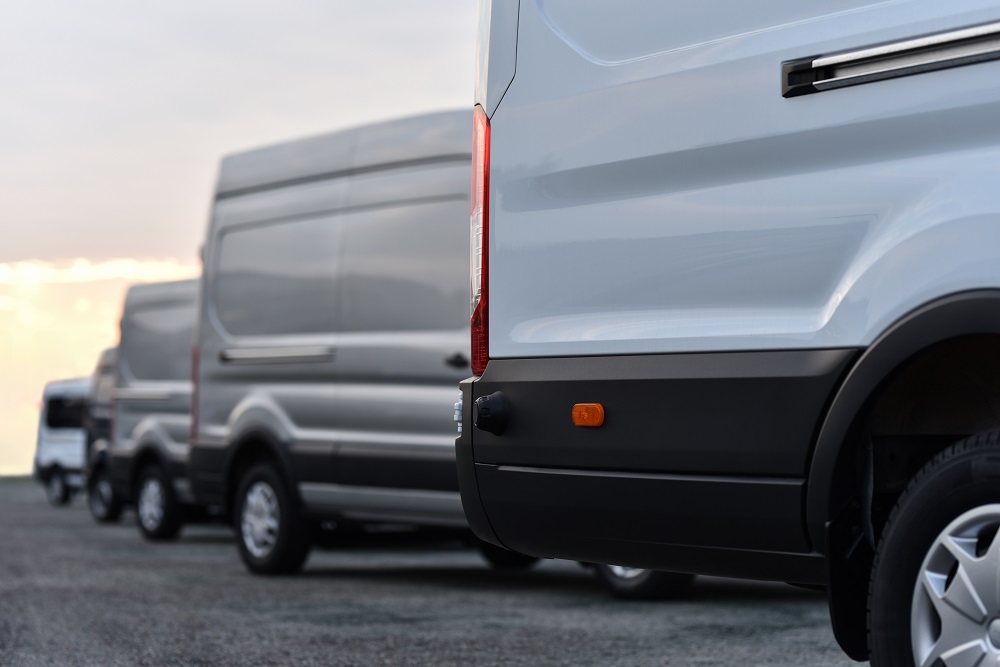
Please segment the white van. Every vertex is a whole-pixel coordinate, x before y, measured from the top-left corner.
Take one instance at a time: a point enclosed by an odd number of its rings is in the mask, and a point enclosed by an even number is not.
[[[34,467],[35,477],[45,485],[47,497],[52,505],[59,506],[68,503],[71,496],[82,487],[82,470],[85,458],[86,434],[84,424],[91,378],[79,378],[49,382],[43,390]]]
[[[196,310],[197,279],[137,285],[129,288],[125,298],[112,394],[112,438],[107,451],[106,468],[96,468],[91,474],[95,489],[105,473],[113,491],[112,516],[119,503],[135,506],[141,535],[150,540],[167,540],[176,538],[187,516],[199,513],[192,503],[187,472],[191,399],[191,352]]]
[[[472,378],[462,383],[462,434],[458,442],[459,478],[469,522],[480,537],[526,554],[689,572],[784,581],[827,588],[834,633],[849,656],[877,665],[995,665],[1000,659],[1000,215],[1000,2],[978,0],[842,1],[485,0],[481,5],[474,142]]]

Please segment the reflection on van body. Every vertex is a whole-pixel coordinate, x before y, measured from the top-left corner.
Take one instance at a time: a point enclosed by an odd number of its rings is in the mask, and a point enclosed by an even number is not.
[[[251,570],[264,572],[297,570],[308,552],[308,534],[321,521],[330,519],[466,526],[455,475],[453,405],[458,381],[468,374],[469,112],[458,110],[375,125],[235,155],[224,160],[204,251],[205,271],[198,340],[197,417],[191,464],[193,490],[200,501],[224,507],[236,519],[241,554]]]

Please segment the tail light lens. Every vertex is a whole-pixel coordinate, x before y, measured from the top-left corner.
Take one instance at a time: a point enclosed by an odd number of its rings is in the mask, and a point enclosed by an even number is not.
[[[194,445],[198,431],[199,424],[198,415],[199,393],[198,370],[200,354],[198,345],[193,345],[191,355],[191,371],[192,387],[190,413],[190,444]]]
[[[471,207],[470,215],[471,233],[471,365],[473,374],[479,376],[484,372],[489,359],[488,284],[489,262],[489,185],[490,163],[490,124],[482,106],[478,105],[474,108],[472,160]]]

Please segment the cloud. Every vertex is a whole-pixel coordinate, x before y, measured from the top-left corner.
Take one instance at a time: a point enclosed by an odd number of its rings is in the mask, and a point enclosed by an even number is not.
[[[113,280],[123,280],[141,282],[155,282],[186,279],[199,276],[200,268],[196,262],[182,262],[173,258],[161,259],[114,259],[95,262],[84,258],[78,258],[69,261],[57,262],[33,260],[0,264],[0,286],[28,286],[83,283]]]

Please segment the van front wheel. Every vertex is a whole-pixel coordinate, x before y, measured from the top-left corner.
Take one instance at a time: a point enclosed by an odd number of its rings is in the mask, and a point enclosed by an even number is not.
[[[254,574],[285,574],[299,571],[307,558],[311,547],[309,528],[295,505],[287,486],[279,474],[266,464],[258,464],[250,469],[242,478],[237,496],[235,521],[238,538],[237,542],[240,555],[246,567]]]

